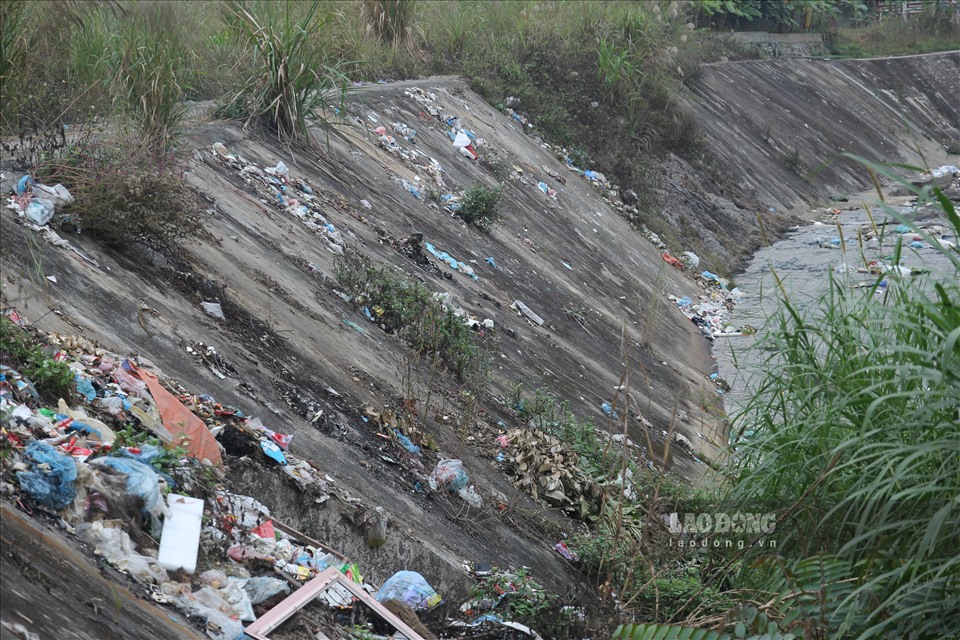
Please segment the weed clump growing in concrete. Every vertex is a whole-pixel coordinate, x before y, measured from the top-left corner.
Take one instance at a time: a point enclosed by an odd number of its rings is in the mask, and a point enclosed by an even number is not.
[[[491,188],[479,182],[475,182],[465,193],[460,208],[457,212],[458,216],[467,223],[487,232],[499,218],[498,204],[504,187],[500,186]]]
[[[472,332],[452,306],[445,303],[422,284],[412,282],[403,276],[373,265],[360,257],[348,257],[338,263],[335,275],[337,281],[352,297],[353,304],[360,308],[386,330],[395,333],[408,342],[413,350],[435,358],[464,380],[482,371],[485,357]]]

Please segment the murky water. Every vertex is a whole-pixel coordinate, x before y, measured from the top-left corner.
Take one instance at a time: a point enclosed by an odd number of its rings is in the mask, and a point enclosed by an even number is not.
[[[826,222],[800,227],[775,244],[760,250],[744,272],[735,277],[736,286],[749,295],[734,309],[727,323],[735,326],[750,325],[758,329],[757,335],[715,339],[713,351],[718,360],[719,374],[732,386],[725,398],[726,411],[733,416],[742,406],[752,381],[756,382],[760,362],[770,354],[753,347],[765,332],[765,323],[781,304],[783,292],[801,311],[812,310],[818,298],[827,290],[830,271],[844,286],[855,287],[858,283],[875,282],[877,276],[854,271],[869,261],[890,259],[897,238],[903,238],[903,251],[900,264],[911,269],[929,269],[932,274],[953,273],[949,260],[923,238],[915,241],[913,232],[904,234],[898,232],[901,223],[880,210],[872,209],[874,221],[886,230],[882,246],[875,237],[868,212],[865,208],[841,212],[838,216],[825,215]],[[939,209],[924,207],[915,210],[910,205],[900,205],[894,209],[921,228],[936,232],[938,227],[948,229]],[[947,230],[942,239],[956,244],[957,239]],[[923,247],[911,247],[910,242],[920,242]],[[777,277],[782,282],[782,291],[777,283]]]

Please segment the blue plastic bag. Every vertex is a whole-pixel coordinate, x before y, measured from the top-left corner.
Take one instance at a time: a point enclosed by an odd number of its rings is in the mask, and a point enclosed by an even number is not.
[[[434,606],[440,602],[441,597],[424,578],[421,574],[411,571],[400,571],[386,581],[376,595],[378,602],[384,602],[391,600],[397,600],[414,609],[424,610]]]
[[[76,495],[73,483],[77,476],[76,466],[72,458],[59,452],[49,444],[39,441],[32,441],[25,450],[24,454],[32,470],[18,472],[17,476],[21,489],[37,502],[45,507],[58,511],[72,503]],[[49,470],[37,468],[44,464],[49,465]]]
[[[96,391],[90,379],[86,377],[82,376],[79,373],[75,375],[75,380],[77,391],[86,398],[87,402],[92,402],[97,396]]]
[[[133,458],[121,457],[103,457],[91,460],[89,464],[97,466],[109,467],[127,476],[127,491],[131,494],[141,497],[144,501],[144,511],[157,518],[164,510],[164,504],[159,485],[160,477],[152,467]]]

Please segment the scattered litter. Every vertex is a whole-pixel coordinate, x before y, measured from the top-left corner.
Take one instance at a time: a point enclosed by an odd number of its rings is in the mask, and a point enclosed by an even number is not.
[[[519,300],[515,300],[511,306],[511,308],[526,317],[538,326],[543,326],[544,320],[537,314],[530,309],[526,304]]]
[[[205,312],[210,315],[221,320],[226,320],[225,316],[222,309],[221,304],[216,302],[201,302],[201,305]]]

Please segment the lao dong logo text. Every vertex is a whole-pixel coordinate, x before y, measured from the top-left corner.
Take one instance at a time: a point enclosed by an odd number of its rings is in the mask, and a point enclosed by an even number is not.
[[[673,536],[670,541],[671,546],[682,547],[720,547],[729,548],[736,547],[740,549],[749,544],[776,548],[776,540],[768,538],[776,529],[776,513],[686,513],[680,514],[675,512],[661,516]]]

